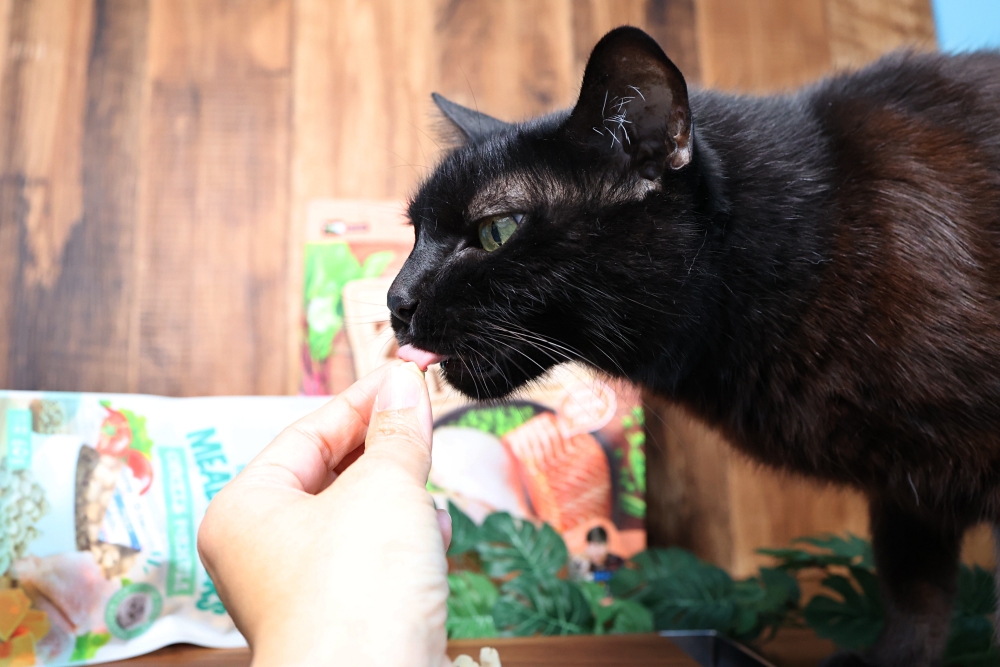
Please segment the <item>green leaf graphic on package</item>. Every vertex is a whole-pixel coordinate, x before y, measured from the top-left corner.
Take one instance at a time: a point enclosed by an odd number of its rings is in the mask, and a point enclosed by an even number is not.
[[[345,285],[352,280],[376,277],[382,274],[395,255],[390,251],[379,251],[368,256],[363,264],[359,263],[346,242],[312,243],[306,245],[304,289],[306,319],[308,327],[308,341],[311,359],[322,362],[331,355],[333,340],[342,328],[344,315],[342,299],[342,291]]]
[[[140,485],[140,495],[145,494],[153,483],[153,472],[151,462],[153,442],[147,434],[146,419],[127,409],[113,409],[109,401],[100,401],[107,413],[101,425],[98,441],[95,448],[101,454],[116,457],[122,459]]]

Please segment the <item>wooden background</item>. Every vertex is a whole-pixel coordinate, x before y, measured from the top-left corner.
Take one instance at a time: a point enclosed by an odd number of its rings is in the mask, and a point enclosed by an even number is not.
[[[430,93],[435,90],[504,119],[518,119],[572,104],[589,50],[606,30],[627,22],[651,31],[694,84],[751,92],[787,89],[834,69],[858,66],[901,44],[934,47],[934,32],[927,0],[0,0],[0,388],[140,392],[172,395],[293,393],[297,387],[301,233],[307,201],[314,197],[406,197],[438,155]],[[793,536],[826,528],[865,531],[864,508],[856,497],[772,476],[732,457],[718,438],[673,407],[661,406],[651,416],[651,535],[654,541],[682,543],[741,573],[754,565],[753,547],[783,543]]]

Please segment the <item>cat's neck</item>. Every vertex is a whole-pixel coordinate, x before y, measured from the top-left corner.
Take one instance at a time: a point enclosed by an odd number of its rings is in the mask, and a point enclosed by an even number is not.
[[[708,92],[693,95],[693,115],[696,127],[694,168],[701,223],[706,225],[705,242],[691,258],[691,271],[697,277],[698,293],[691,295],[691,310],[698,315],[677,342],[678,349],[664,355],[642,380],[655,390],[687,402],[710,418],[721,419],[740,411],[736,401],[759,402],[760,378],[769,376],[774,360],[797,325],[803,308],[814,298],[822,266],[829,261],[829,239],[834,221],[829,202],[828,147],[805,99],[785,98],[739,99]]]

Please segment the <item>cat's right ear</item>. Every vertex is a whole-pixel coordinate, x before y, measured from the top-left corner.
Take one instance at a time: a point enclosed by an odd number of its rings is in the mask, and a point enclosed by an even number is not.
[[[682,74],[651,37],[637,28],[627,26],[614,29],[605,35],[594,48],[586,66],[579,99],[563,128],[572,139],[595,146],[628,165],[644,178],[651,180],[658,178],[668,169],[678,170],[690,163],[692,157],[691,136],[691,118],[686,84]]]
[[[509,124],[475,110],[462,106],[447,99],[435,92],[431,94],[434,102],[444,115],[464,137],[468,141],[474,143],[486,136],[508,128]]]

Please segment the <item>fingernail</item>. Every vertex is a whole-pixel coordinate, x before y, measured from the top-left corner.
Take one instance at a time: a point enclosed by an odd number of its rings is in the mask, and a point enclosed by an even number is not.
[[[418,375],[407,367],[413,364],[406,364],[391,368],[381,382],[376,399],[376,411],[409,409],[417,407],[424,390],[423,386]]]

